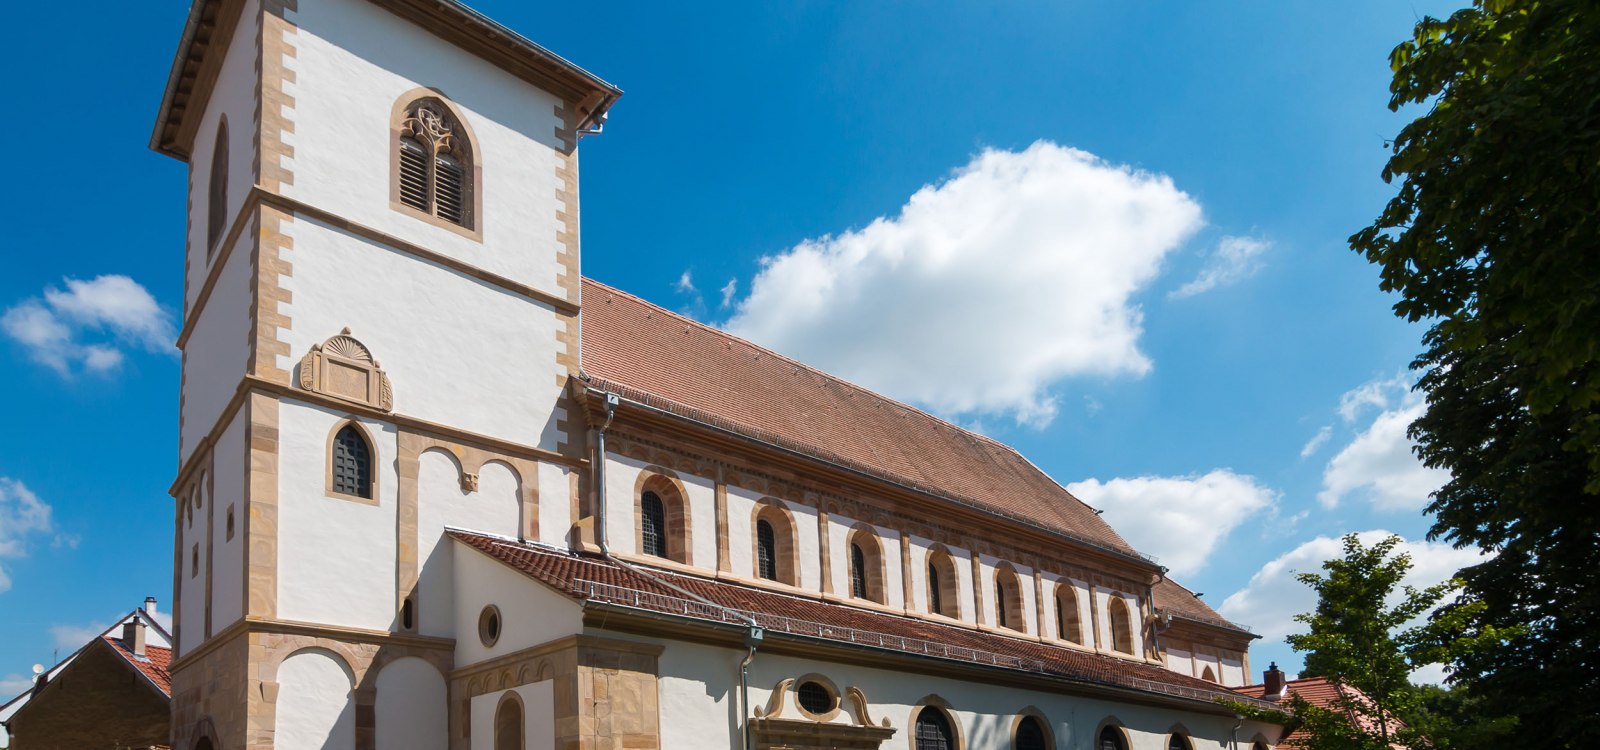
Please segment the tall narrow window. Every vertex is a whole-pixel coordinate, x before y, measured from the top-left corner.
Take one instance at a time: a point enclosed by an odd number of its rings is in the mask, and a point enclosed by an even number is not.
[[[1018,575],[1008,564],[1003,564],[997,568],[995,576],[995,591],[997,616],[996,621],[1000,627],[1026,632],[1026,619],[1022,596],[1022,585]]]
[[[757,565],[759,577],[769,580],[778,580],[776,542],[776,537],[772,524],[763,518],[757,522],[756,528],[757,536]]]
[[[1005,583],[997,580],[996,585],[996,602],[998,623],[1000,627],[1009,627],[1007,613],[1007,593]]]
[[[1069,583],[1063,582],[1057,587],[1056,603],[1057,637],[1066,641],[1082,644],[1082,631],[1078,608],[1078,601],[1075,588]]]
[[[960,605],[959,579],[956,566],[949,552],[941,546],[935,546],[928,554],[928,599],[930,612],[958,619],[960,615]]]
[[[953,729],[944,712],[935,707],[925,706],[918,712],[914,732],[914,750],[954,750],[956,746]]]
[[[941,597],[939,574],[938,568],[930,562],[928,569],[929,595],[929,608],[932,613],[943,613],[943,605]]]
[[[502,699],[496,711],[494,722],[494,750],[524,750],[524,727],[522,707],[519,701],[507,696]]]
[[[412,104],[405,110],[399,126],[396,156],[394,196],[398,203],[454,225],[472,229],[474,221],[472,214],[474,181],[471,147],[462,125],[443,102],[433,98],[424,98]]]
[[[1112,645],[1115,651],[1127,654],[1134,654],[1131,627],[1131,617],[1127,604],[1120,597],[1112,596],[1110,600],[1109,610]]]
[[[207,251],[208,257],[214,252],[221,237],[226,219],[226,185],[228,178],[228,130],[226,117],[222,117],[219,122],[214,143],[209,175],[207,203]]]
[[[661,498],[654,491],[645,491],[641,497],[642,551],[646,554],[664,558],[668,556],[665,509]]]
[[[1098,739],[1098,750],[1126,750],[1126,746],[1119,730],[1113,726],[1107,726],[1101,732]]]
[[[335,436],[331,460],[332,488],[336,492],[368,499],[372,499],[372,472],[371,449],[361,431],[354,424],[346,424]]]
[[[865,599],[869,598],[868,583],[866,567],[866,556],[860,545],[856,543],[850,544],[851,563],[850,568],[852,592],[853,597]]]

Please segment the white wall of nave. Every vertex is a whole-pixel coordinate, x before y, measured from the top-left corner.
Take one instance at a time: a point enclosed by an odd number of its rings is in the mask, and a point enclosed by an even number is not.
[[[282,252],[295,273],[280,280],[294,301],[280,306],[293,322],[293,328],[279,333],[291,353],[278,359],[278,366],[291,372],[310,348],[349,327],[353,336],[367,346],[392,380],[396,412],[517,443],[552,449],[566,437],[555,425],[566,416],[557,406],[564,371],[556,365],[558,315],[550,307],[532,302],[461,273],[395,251],[330,226],[303,217],[285,226],[294,248]]]
[[[355,419],[371,437],[373,474],[376,482],[375,506],[329,492],[327,480],[330,435],[348,417],[330,409],[285,399],[279,405],[278,582],[278,616],[282,619],[388,631],[394,623],[397,608],[395,586],[397,484],[395,432],[393,426],[367,419]]]
[[[441,449],[431,449],[420,455],[417,497],[418,513],[416,546],[418,558],[418,633],[443,637],[456,637],[453,588],[456,581],[451,569],[456,547],[444,536],[447,525],[510,538],[518,537],[521,511],[518,479],[510,468],[499,462],[491,462],[480,469],[477,491],[467,492],[460,484],[460,470],[454,458]]]
[[[453,543],[456,648],[455,665],[463,667],[582,632],[582,609],[576,602],[460,543]],[[500,635],[492,645],[486,645],[479,638],[479,621],[484,608],[491,605],[499,609]]]
[[[759,577],[756,565],[753,533],[758,505],[766,497],[759,493],[734,485],[727,485],[726,490],[728,525],[729,566],[734,575],[752,579]],[[809,506],[773,498],[770,502],[777,502],[786,510],[792,523],[797,562],[798,587],[810,591],[821,591],[821,567],[819,545],[819,528],[817,510]]]
[[[608,452],[606,470],[606,530],[608,544],[612,551],[632,555],[641,554],[636,542],[640,494],[638,487],[641,475],[649,465],[643,460]],[[715,572],[717,564],[717,539],[715,485],[712,480],[675,471],[674,476],[681,481],[688,509],[691,543],[689,565]]]
[[[288,18],[299,27],[291,41],[296,54],[285,62],[296,77],[285,89],[293,98],[293,133],[285,137],[296,151],[287,165],[296,178],[282,189],[285,194],[348,219],[544,291],[564,297],[557,283],[558,184],[557,179],[557,98],[371,3],[347,0],[304,0]],[[390,208],[391,115],[399,97],[420,87],[436,88],[464,113],[476,141],[474,159],[482,168],[482,243]]]

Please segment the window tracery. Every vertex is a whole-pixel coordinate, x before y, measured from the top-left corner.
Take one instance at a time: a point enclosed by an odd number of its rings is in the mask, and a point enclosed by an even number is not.
[[[409,104],[400,116],[395,154],[395,173],[393,193],[397,203],[450,224],[469,229],[474,228],[474,166],[471,140],[463,124],[447,105],[437,97],[423,97]]]

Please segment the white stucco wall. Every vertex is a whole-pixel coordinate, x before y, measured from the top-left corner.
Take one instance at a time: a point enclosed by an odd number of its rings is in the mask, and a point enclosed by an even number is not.
[[[244,504],[245,476],[245,440],[246,424],[242,408],[220,435],[213,449],[215,519],[212,540],[212,632],[220,632],[243,616],[244,586],[243,569],[246,511]],[[230,541],[227,537],[227,518],[230,508],[234,515],[234,536]]]
[[[1097,628],[1102,637],[1096,642],[1101,651],[1111,651],[1115,644],[1110,616],[1110,604],[1113,597],[1121,599],[1127,606],[1130,617],[1128,634],[1136,655],[1142,656],[1146,645],[1141,635],[1140,597],[1102,587],[1095,587],[1094,594],[1098,617]]]
[[[329,494],[327,486],[328,443],[334,428],[345,420],[345,414],[285,398],[279,406],[278,613],[284,619],[380,630],[392,629],[397,611],[395,588],[397,482],[395,429],[390,425],[359,418],[373,442],[373,468],[377,483],[376,506]]]
[[[455,552],[444,536],[445,527],[450,526],[511,538],[517,538],[521,511],[518,495],[518,478],[504,463],[490,462],[480,471],[478,491],[468,493],[462,490],[459,480],[460,471],[453,457],[441,448],[423,452],[419,459],[417,540],[418,560],[418,629],[421,634],[448,637],[456,637],[454,609],[452,561]]]
[[[279,332],[290,354],[278,357],[278,366],[292,371],[310,348],[349,327],[353,336],[367,346],[392,380],[396,412],[523,444],[553,449],[562,436],[553,426],[566,415],[555,406],[561,391],[556,360],[558,319],[553,309],[503,291],[477,279],[406,255],[302,216],[284,228],[294,246],[282,254],[295,271],[280,280],[294,301],[279,307],[293,320],[293,329]]]
[[[539,509],[539,541],[554,546],[565,546],[571,526],[575,520],[573,516],[574,494],[572,480],[573,469],[555,463],[541,462],[538,467]]]
[[[376,747],[386,750],[437,750],[448,746],[448,706],[447,691],[444,678],[433,665],[419,658],[408,657],[399,659],[384,666],[377,676],[375,714]]]
[[[555,750],[555,723],[553,682],[547,680],[504,690],[474,696],[470,702],[471,746],[474,750],[495,750],[494,719],[500,703],[507,693],[516,693],[522,702],[524,741],[520,746],[528,750]],[[435,747],[443,747],[442,743]]]
[[[250,258],[253,239],[244,233],[223,265],[204,311],[196,320],[185,346],[185,370],[182,386],[181,411],[180,460],[186,460],[198,444],[213,428],[235,393],[247,369],[250,342],[253,336],[250,309],[252,299]]]
[[[634,554],[639,552],[635,539],[638,498],[634,491],[640,475],[648,463],[629,457],[608,452],[606,469],[607,507],[606,527],[609,546],[613,551]],[[711,571],[716,570],[716,525],[715,486],[712,480],[675,471],[687,495],[692,544],[689,564]]]
[[[228,179],[224,234],[232,223],[256,179],[253,172],[254,150],[256,69],[259,5],[255,0],[246,0],[240,21],[236,26],[219,74],[197,128],[190,161],[191,179],[188,244],[191,254],[187,270],[185,311],[191,310],[207,275],[211,260],[221,255],[214,252],[208,260],[207,238],[209,207],[209,179],[219,120],[225,115],[228,123]]]
[[[885,605],[892,607],[905,607],[900,534],[898,530],[867,524],[875,532],[883,555]],[[830,565],[834,592],[844,596],[850,593],[849,571],[850,567],[850,534],[857,520],[833,513],[828,519]]]
[[[458,668],[582,632],[582,610],[574,601],[460,543],[453,543],[456,609],[455,615],[456,643],[455,661]],[[501,634],[493,646],[485,646],[478,637],[478,621],[483,608],[492,604],[499,609],[501,616]]]
[[[280,750],[355,750],[354,704],[351,693],[353,677],[346,665],[331,653],[309,648],[289,656],[278,668],[278,690],[274,747]]]
[[[751,578],[758,578],[754,556],[754,542],[752,538],[755,512],[759,503],[765,496],[747,489],[731,485],[726,488],[729,540],[729,561],[731,570],[735,575]],[[821,591],[821,568],[817,511],[811,506],[773,498],[787,510],[794,525],[794,541],[797,555],[798,587],[812,591]]]
[[[898,731],[883,747],[909,747],[908,729],[914,709],[931,695],[949,702],[968,748],[986,750],[1010,747],[1010,732],[1016,714],[1028,706],[1043,712],[1062,750],[1094,750],[1093,736],[1103,720],[1113,717],[1124,725],[1132,739],[1131,750],[1165,750],[1169,731],[1179,723],[1190,732],[1196,750],[1225,750],[1235,721],[1229,716],[990,685],[968,679],[953,679],[832,662],[759,653],[750,668],[750,705],[765,706],[773,688],[780,680],[818,672],[831,680],[841,691],[854,686],[867,695],[870,718],[876,723],[886,721]],[[656,640],[666,647],[659,661],[662,748],[694,748],[738,745],[738,665],[743,652],[675,641]],[[1245,739],[1262,730],[1271,736],[1269,728],[1248,721],[1238,734]],[[847,705],[834,721],[850,723],[852,709]],[[795,716],[794,701],[790,695],[786,715]]]
[[[546,291],[556,291],[557,184],[556,98],[373,4],[354,2],[306,2],[290,17],[298,26],[295,57],[288,61],[297,78],[288,89],[293,98],[294,184],[283,186],[284,193],[362,224]],[[400,96],[424,85],[441,91],[462,111],[475,138],[475,158],[482,167],[482,244],[389,208],[390,116]]]
[[[177,607],[178,652],[183,655],[203,643],[207,635],[205,631],[206,571],[210,553],[207,532],[207,515],[210,511],[212,500],[208,491],[208,471],[196,473],[197,488],[181,500],[182,545],[179,557],[179,599]]]

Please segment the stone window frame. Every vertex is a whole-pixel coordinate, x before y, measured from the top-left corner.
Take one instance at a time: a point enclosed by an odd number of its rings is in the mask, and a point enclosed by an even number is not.
[[[797,533],[798,527],[791,510],[782,501],[768,497],[757,501],[751,513],[750,527],[752,578],[798,587],[800,583],[800,570]],[[764,520],[770,524],[774,533],[774,556],[776,579],[766,579],[761,574],[759,562],[760,550],[758,530],[759,523]]]
[[[921,699],[913,706],[907,721],[907,747],[911,750],[918,750],[916,731],[917,722],[923,711],[932,710],[942,714],[951,731],[951,750],[966,750],[966,740],[961,724],[955,715],[952,705],[946,700],[936,694],[932,694]]]
[[[481,243],[483,239],[482,183],[483,157],[480,145],[464,112],[438,88],[418,87],[407,92],[396,99],[390,115],[389,170],[389,205],[392,210]],[[457,160],[463,163],[463,188],[466,192],[463,203],[463,224],[457,224],[428,211],[420,210],[401,201],[401,178],[400,153],[402,139],[406,138],[413,126],[408,116],[414,108],[424,104],[437,104],[454,126],[446,136]]]
[[[1166,742],[1163,744],[1163,750],[1172,750],[1175,741],[1182,743],[1182,750],[1195,750],[1195,745],[1191,733],[1183,724],[1176,724],[1169,730]]]
[[[497,605],[491,603],[484,606],[480,611],[477,627],[477,633],[480,643],[486,648],[493,648],[497,643],[505,628],[504,618]]]
[[[324,467],[325,471],[325,493],[328,498],[352,502],[372,506],[380,506],[381,461],[377,443],[368,427],[352,415],[348,415],[336,421],[328,432],[326,442]],[[352,426],[368,447],[370,470],[369,483],[371,497],[364,497],[335,490],[333,471],[333,462],[336,438],[346,426]]]
[[[1091,747],[1095,750],[1102,750],[1102,743],[1107,731],[1112,734],[1118,745],[1116,750],[1129,750],[1133,747],[1132,740],[1123,723],[1116,716],[1108,716],[1101,721],[1091,736]]]
[[[1132,612],[1126,600],[1120,594],[1112,593],[1108,595],[1107,614],[1111,651],[1126,655],[1136,655],[1134,640]],[[1122,621],[1119,625],[1119,614]]]
[[[495,750],[524,750],[526,746],[526,708],[520,694],[514,689],[507,689],[497,702],[494,714],[492,730],[491,747]],[[516,712],[516,735],[514,743],[508,745],[502,742],[501,730],[502,726],[502,718],[508,706],[513,706]]]
[[[1053,599],[1056,612],[1057,639],[1078,645],[1084,645],[1083,628],[1078,599],[1079,593],[1077,586],[1068,579],[1057,582]],[[1064,605],[1068,603],[1063,601],[1064,597],[1070,597],[1070,607]],[[1070,634],[1063,630],[1071,630]]]
[[[995,566],[993,578],[995,593],[996,618],[995,623],[997,627],[1021,633],[1027,633],[1027,609],[1024,605],[1021,577],[1010,563],[1002,562]]]
[[[809,673],[794,679],[788,689],[794,693],[794,705],[801,715],[814,721],[823,722],[829,722],[836,718],[842,710],[843,705],[842,694],[833,681],[820,673]],[[820,714],[815,714],[806,709],[799,699],[799,688],[806,683],[816,683],[826,689],[832,699],[830,711]]]
[[[961,620],[961,603],[959,569],[956,564],[954,555],[942,544],[935,543],[929,550],[926,557],[924,586],[927,590],[927,611],[931,614]],[[934,607],[933,574],[938,571],[938,591],[939,607]]]
[[[684,565],[692,565],[692,518],[687,489],[675,474],[664,468],[652,466],[640,472],[633,495],[634,534],[635,551],[640,556],[667,560]],[[643,496],[645,492],[654,492],[663,503],[667,549],[666,558],[660,558],[646,551],[643,543]]]
[[[1051,723],[1041,710],[1031,705],[1022,709],[1013,717],[1009,735],[1009,747],[1016,748],[1018,743],[1018,733],[1024,721],[1028,719],[1034,719],[1042,731],[1046,748],[1054,748],[1058,745],[1053,727]]]
[[[208,166],[206,247],[206,256],[208,260],[214,255],[227,232],[227,184],[229,177],[229,131],[227,118],[224,113],[219,119],[214,138],[211,162]]]
[[[1210,665],[1203,666],[1203,668],[1199,678],[1208,682],[1215,683],[1219,683],[1215,672]]]
[[[882,543],[876,530],[867,524],[858,522],[851,529],[847,537],[845,548],[848,593],[851,598],[862,599],[882,605],[887,605],[886,577],[886,560]],[[854,551],[859,548],[862,553],[863,561],[862,571],[866,597],[857,596],[855,584],[855,568]]]

